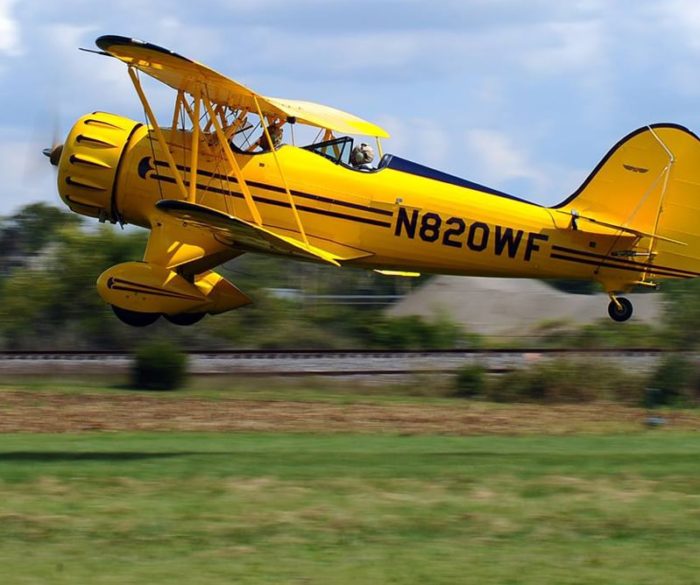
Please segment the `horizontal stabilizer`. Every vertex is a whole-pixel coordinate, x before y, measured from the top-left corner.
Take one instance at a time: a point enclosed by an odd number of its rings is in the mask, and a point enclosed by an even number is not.
[[[574,221],[586,221],[607,228],[624,232],[640,237],[646,237],[684,246],[688,244],[684,242],[680,241],[656,234],[648,233],[632,228],[612,223],[607,222],[588,216],[583,216],[574,211],[568,211],[556,210],[560,213],[571,216]]]
[[[338,257],[323,249],[309,245],[292,237],[279,235],[267,229],[209,207],[180,200],[161,200],[155,205],[158,209],[177,219],[210,231],[225,235],[232,240],[232,245],[238,248],[252,252],[271,253],[298,257],[339,266]]]

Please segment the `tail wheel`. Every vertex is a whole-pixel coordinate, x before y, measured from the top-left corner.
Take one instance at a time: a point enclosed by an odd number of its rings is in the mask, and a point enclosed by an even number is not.
[[[160,317],[160,313],[150,313],[138,312],[125,309],[112,305],[113,312],[123,323],[135,327],[144,327],[152,324]]]
[[[189,326],[194,324],[200,321],[205,315],[205,313],[179,313],[181,314],[165,315],[163,316],[170,322],[176,325],[183,326]]]
[[[608,311],[609,315],[614,321],[621,322],[627,321],[632,316],[633,310],[632,303],[626,298],[621,297],[614,299],[612,299],[608,307]]]

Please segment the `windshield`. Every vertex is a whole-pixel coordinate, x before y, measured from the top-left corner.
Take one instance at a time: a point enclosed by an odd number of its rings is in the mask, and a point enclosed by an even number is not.
[[[342,163],[346,165],[350,165],[350,154],[353,148],[353,138],[346,136],[330,140],[305,146],[303,148],[327,158],[335,163]]]

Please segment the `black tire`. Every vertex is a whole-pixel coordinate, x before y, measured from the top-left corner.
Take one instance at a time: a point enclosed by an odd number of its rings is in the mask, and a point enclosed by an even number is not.
[[[621,307],[618,307],[615,301],[611,301],[608,307],[609,316],[616,322],[623,322],[628,320],[633,315],[633,307],[631,302],[627,299],[623,297],[619,297],[617,300]]]
[[[205,313],[182,313],[178,314],[169,315],[165,314],[164,317],[170,322],[176,325],[183,326],[189,326],[194,324],[200,321],[205,315]]]
[[[154,323],[160,317],[160,313],[150,313],[138,312],[125,309],[112,305],[113,312],[123,323],[135,327],[145,327]]]

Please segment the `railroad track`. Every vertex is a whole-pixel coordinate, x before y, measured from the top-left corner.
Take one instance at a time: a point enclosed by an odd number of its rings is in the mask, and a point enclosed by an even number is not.
[[[195,350],[188,352],[190,373],[207,375],[290,376],[393,376],[421,374],[449,374],[466,364],[477,363],[492,373],[501,373],[537,362],[561,358],[589,360],[596,363],[616,363],[643,373],[652,369],[667,350],[632,348],[611,350],[591,349],[554,349],[550,348],[520,349],[409,350],[405,351],[383,350],[297,350],[275,351],[247,350]],[[132,362],[132,353],[121,351],[0,351],[0,375],[118,374],[127,372]]]

